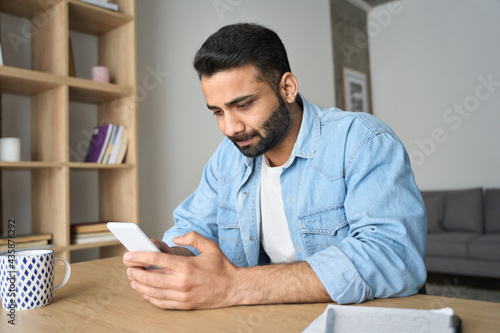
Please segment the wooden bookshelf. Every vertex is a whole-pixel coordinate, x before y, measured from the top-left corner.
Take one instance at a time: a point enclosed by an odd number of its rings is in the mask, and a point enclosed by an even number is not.
[[[139,222],[138,197],[136,99],[136,41],[135,0],[114,0],[119,6],[119,11],[115,12],[75,0],[0,0],[0,12],[24,18],[45,24],[37,24],[37,33],[31,39],[31,70],[7,66],[0,66],[0,92],[31,97],[31,160],[18,162],[0,162],[0,169],[9,171],[28,170],[31,174],[31,189],[32,233],[53,233],[52,246],[57,255],[70,259],[71,251],[90,248],[99,248],[102,257],[123,253],[123,247],[116,241],[97,242],[90,244],[75,245],[70,243],[70,224],[83,221],[70,221],[70,172],[74,170],[94,171],[99,174],[98,198],[99,206],[99,220]],[[106,164],[70,162],[69,135],[69,102],[76,102],[97,105],[99,126],[104,122],[127,126],[129,134],[127,154],[123,164]],[[95,36],[98,42],[98,65],[109,67],[112,84],[106,84],[69,76],[69,63],[60,59],[68,59],[70,30]]]

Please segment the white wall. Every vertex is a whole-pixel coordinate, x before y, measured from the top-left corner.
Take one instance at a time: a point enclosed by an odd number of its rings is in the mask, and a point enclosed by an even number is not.
[[[421,0],[417,1],[405,0],[397,3],[376,7],[370,14],[370,48],[374,113],[393,128],[405,145],[411,157],[418,185],[422,189],[441,189],[475,187],[500,187],[500,133],[498,126],[500,119],[500,2],[496,0]],[[496,82],[492,86],[483,84],[484,79]]]
[[[309,100],[326,107],[334,105],[333,80],[333,64],[328,0],[307,1],[303,0],[214,0],[150,0],[137,2],[138,54],[138,84],[144,88],[139,96],[139,157],[140,213],[141,224],[151,237],[161,238],[165,230],[173,224],[172,213],[176,206],[197,187],[203,167],[223,137],[206,105],[192,62],[195,53],[207,37],[224,25],[240,22],[254,22],[266,25],[277,32],[282,39],[288,52],[292,70],[298,78],[300,90]],[[160,72],[155,81],[151,72]]]

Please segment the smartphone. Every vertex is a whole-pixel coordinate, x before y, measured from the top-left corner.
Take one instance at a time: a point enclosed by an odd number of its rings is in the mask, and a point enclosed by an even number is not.
[[[133,252],[144,251],[148,251],[161,252],[157,247],[138,225],[134,223],[122,222],[108,222],[107,227],[129,251]]]

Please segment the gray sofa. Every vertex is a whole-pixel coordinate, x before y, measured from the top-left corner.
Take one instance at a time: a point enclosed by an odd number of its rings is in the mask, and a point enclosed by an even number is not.
[[[421,191],[428,215],[428,231],[427,248],[425,260],[428,272],[495,278],[500,278],[500,189],[489,189],[473,188],[475,189],[439,191]]]

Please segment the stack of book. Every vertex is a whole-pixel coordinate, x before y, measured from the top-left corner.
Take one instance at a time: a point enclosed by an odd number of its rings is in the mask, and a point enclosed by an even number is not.
[[[48,243],[52,240],[52,234],[27,234],[23,235],[16,235],[16,238],[4,237],[0,238],[0,252],[8,251],[10,249],[19,250],[23,249],[38,248],[45,248],[53,245]]]
[[[85,162],[111,164],[121,164],[123,161],[127,150],[128,142],[128,129],[121,125],[105,124],[105,125],[96,127],[93,132],[93,134],[85,160]]]
[[[109,241],[116,240],[116,237],[108,230],[106,226],[107,222],[96,222],[92,223],[86,223],[74,224],[70,226],[71,234],[71,244],[84,244],[98,242]]]
[[[99,7],[115,11],[118,11],[118,4],[111,2],[111,0],[80,0],[80,1],[94,5],[99,6]]]

